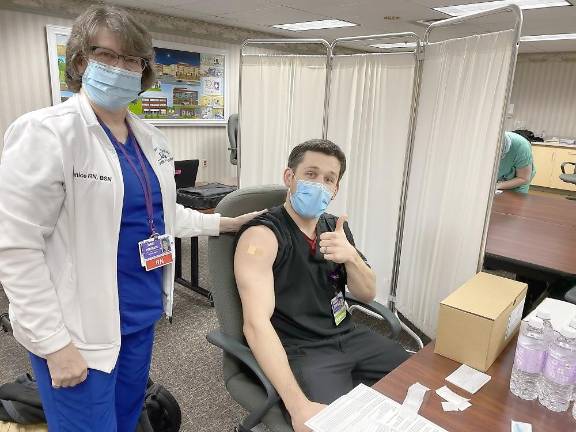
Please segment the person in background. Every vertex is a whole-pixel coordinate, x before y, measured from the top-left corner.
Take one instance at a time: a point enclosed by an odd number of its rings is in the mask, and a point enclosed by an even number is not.
[[[76,94],[63,103],[26,114],[16,120],[6,131],[0,172],[0,281],[8,297],[14,337],[28,350],[50,432],[133,432],[141,414],[151,360],[155,324],[164,313],[171,320],[174,288],[174,266],[156,258],[164,252],[153,244],[164,234],[170,248],[174,238],[235,232],[259,212],[230,218],[199,213],[176,204],[173,160],[165,137],[158,129],[127,111],[128,104],[155,82],[154,53],[150,34],[123,9],[96,4],[88,8],[74,23],[66,49],[66,79],[68,87]]]
[[[510,190],[523,193],[528,193],[531,181],[536,174],[536,170],[533,161],[531,143],[526,139],[520,135],[513,132],[506,131],[504,135],[504,140],[502,146],[502,152],[498,175],[497,189],[502,190]]]

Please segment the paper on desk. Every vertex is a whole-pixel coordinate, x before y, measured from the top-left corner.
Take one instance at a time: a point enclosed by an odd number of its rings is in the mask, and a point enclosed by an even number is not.
[[[528,423],[517,422],[512,420],[511,423],[511,432],[532,432],[532,425]]]
[[[442,407],[445,412],[455,411],[459,411],[458,405],[451,402],[445,401],[444,401],[440,404],[442,404]]]
[[[449,382],[472,394],[476,393],[480,388],[490,381],[491,376],[476,370],[464,364],[463,364],[445,379]]]
[[[423,417],[411,412],[407,414],[403,412],[400,404],[367,386],[361,384],[349,393],[341,397],[315,416],[308,420],[305,424],[315,432],[447,432],[446,430],[436,425]]]
[[[446,386],[444,386],[436,390],[436,393],[441,397],[447,401],[457,406],[460,411],[464,411],[466,409],[471,406],[469,400],[455,393]]]
[[[406,411],[410,411],[417,414],[421,406],[426,392],[430,390],[429,388],[419,383],[414,383],[408,388],[407,394],[403,403],[402,404],[402,409]]]

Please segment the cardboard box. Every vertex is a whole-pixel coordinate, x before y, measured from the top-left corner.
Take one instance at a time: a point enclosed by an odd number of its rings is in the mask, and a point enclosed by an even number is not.
[[[482,272],[476,275],[440,303],[439,316],[435,349],[436,353],[479,370],[486,371],[492,364],[518,330],[524,306],[527,289],[527,284]]]

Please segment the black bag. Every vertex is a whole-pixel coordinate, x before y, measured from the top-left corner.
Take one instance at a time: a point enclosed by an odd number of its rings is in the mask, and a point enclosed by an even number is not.
[[[179,432],[181,424],[181,410],[178,403],[174,397],[167,389],[160,385],[155,383],[149,378],[144,404],[136,432]]]
[[[22,424],[30,424],[45,423],[45,416],[35,380],[27,373],[16,378],[14,382],[7,383],[0,386],[0,420],[10,422]]]
[[[199,210],[215,208],[218,203],[228,194],[237,189],[237,187],[225,185],[218,183],[210,183],[205,185],[196,187],[177,189],[177,202],[186,207]]]
[[[15,381],[0,386],[0,421],[22,424],[30,424],[45,423],[46,421],[36,382],[30,374],[20,375]],[[165,388],[149,379],[143,407],[137,428],[137,432],[178,432],[181,425],[181,411],[178,403],[171,393]]]

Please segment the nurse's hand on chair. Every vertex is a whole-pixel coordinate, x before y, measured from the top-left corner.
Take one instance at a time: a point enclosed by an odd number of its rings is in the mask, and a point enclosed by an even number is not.
[[[56,352],[47,355],[46,358],[52,382],[53,388],[68,387],[73,387],[82,382],[87,378],[88,371],[86,362],[76,347],[71,342],[70,344]]]
[[[325,259],[340,264],[345,264],[353,260],[357,255],[356,249],[351,245],[346,236],[344,229],[344,224],[347,220],[347,216],[342,216],[338,218],[335,231],[331,232],[325,232],[320,235],[320,251],[324,256]]]
[[[309,432],[312,430],[304,425],[304,423],[324,409],[326,405],[310,401],[309,401],[302,407],[291,417],[292,421],[292,426],[295,432]]]

